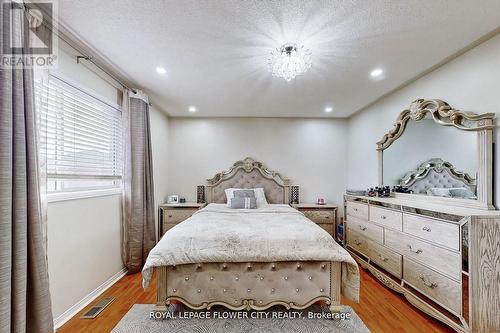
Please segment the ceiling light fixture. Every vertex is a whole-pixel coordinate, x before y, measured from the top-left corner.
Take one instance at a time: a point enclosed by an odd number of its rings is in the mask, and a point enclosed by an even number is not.
[[[156,67],[156,72],[159,74],[166,74],[166,69],[162,67],[158,66],[160,67]]]
[[[192,106],[191,105],[188,109],[189,112],[193,113],[197,111],[196,107]]]
[[[373,70],[372,70],[370,74],[371,77],[376,78],[380,77],[383,73],[383,70],[381,68],[377,68]]]
[[[333,111],[333,108],[331,107],[327,107],[323,110],[328,113],[329,113]]]
[[[288,82],[295,78],[295,77],[304,73],[312,66],[312,55],[311,51],[303,46],[298,47],[296,43],[287,43],[272,52],[268,60],[269,70],[273,76],[284,78]]]

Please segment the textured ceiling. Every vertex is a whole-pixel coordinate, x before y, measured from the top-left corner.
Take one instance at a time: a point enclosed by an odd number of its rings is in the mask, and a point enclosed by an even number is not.
[[[63,22],[94,47],[150,94],[154,103],[172,116],[195,116],[346,117],[500,26],[500,0],[352,0],[348,1],[332,0],[319,1],[163,0],[60,0],[59,13]],[[267,69],[267,59],[270,51],[288,41],[303,44],[313,52],[313,66],[307,73],[290,82],[271,76]],[[369,73],[375,66],[385,69],[385,80],[371,81]],[[163,77],[155,72],[156,66],[163,66],[167,72]],[[190,105],[197,106],[198,112],[192,115],[186,111]],[[326,115],[322,110],[327,106],[333,106],[334,111]]]

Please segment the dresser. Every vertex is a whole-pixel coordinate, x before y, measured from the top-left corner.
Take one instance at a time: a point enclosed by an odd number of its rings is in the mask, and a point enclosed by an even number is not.
[[[165,204],[159,205],[159,230],[161,237],[167,231],[179,223],[183,221],[192,216],[194,212],[207,205],[203,203],[191,203],[189,202],[187,203]]]
[[[402,294],[416,307],[458,331],[465,332],[500,332],[500,217],[497,211],[484,211],[440,205],[418,204],[394,198],[374,198],[345,195],[346,248],[363,268],[367,269],[388,287]]]
[[[337,206],[329,204],[320,205],[313,203],[301,203],[299,204],[292,204],[291,206],[303,213],[305,216],[317,224],[331,235],[334,236],[335,230],[336,218],[337,210]]]

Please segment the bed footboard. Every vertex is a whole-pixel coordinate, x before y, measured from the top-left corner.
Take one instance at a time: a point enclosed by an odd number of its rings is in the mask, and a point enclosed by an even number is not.
[[[340,300],[341,276],[341,264],[337,262],[299,261],[300,262],[250,263],[208,263],[158,267],[157,272],[157,311],[166,311],[168,305],[175,301],[181,302],[192,309],[209,309],[215,305],[221,305],[233,310],[264,310],[275,305],[281,305],[288,309],[303,309],[318,301],[324,301],[329,304],[331,311],[336,311]]]

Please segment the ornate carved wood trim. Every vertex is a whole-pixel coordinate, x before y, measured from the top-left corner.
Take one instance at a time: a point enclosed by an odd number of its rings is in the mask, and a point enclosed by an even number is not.
[[[402,135],[410,119],[417,121],[424,119],[427,114],[431,115],[433,120],[438,124],[444,126],[452,126],[458,129],[469,131],[474,131],[491,130],[494,128],[493,121],[495,117],[494,113],[477,114],[472,112],[458,110],[453,108],[447,103],[438,99],[417,99],[411,103],[410,107],[400,113],[394,126],[394,128],[384,135],[382,139],[377,144],[377,150],[381,151],[387,148]]]
[[[218,173],[213,177],[207,180],[209,186],[216,186],[221,182],[232,177],[239,169],[242,169],[246,172],[250,172],[256,168],[265,178],[274,180],[277,183],[282,186],[289,186],[289,179],[282,176],[279,172],[272,170],[268,168],[261,162],[255,160],[252,158],[248,157],[243,160],[238,161],[234,163],[232,167],[227,170]]]
[[[432,169],[439,173],[447,171],[450,176],[460,181],[471,188],[475,188],[476,184],[476,180],[468,174],[464,172],[458,170],[449,162],[445,161],[440,158],[433,158],[419,165],[418,169],[408,172],[400,181],[400,185],[408,187],[420,180],[424,179]]]

